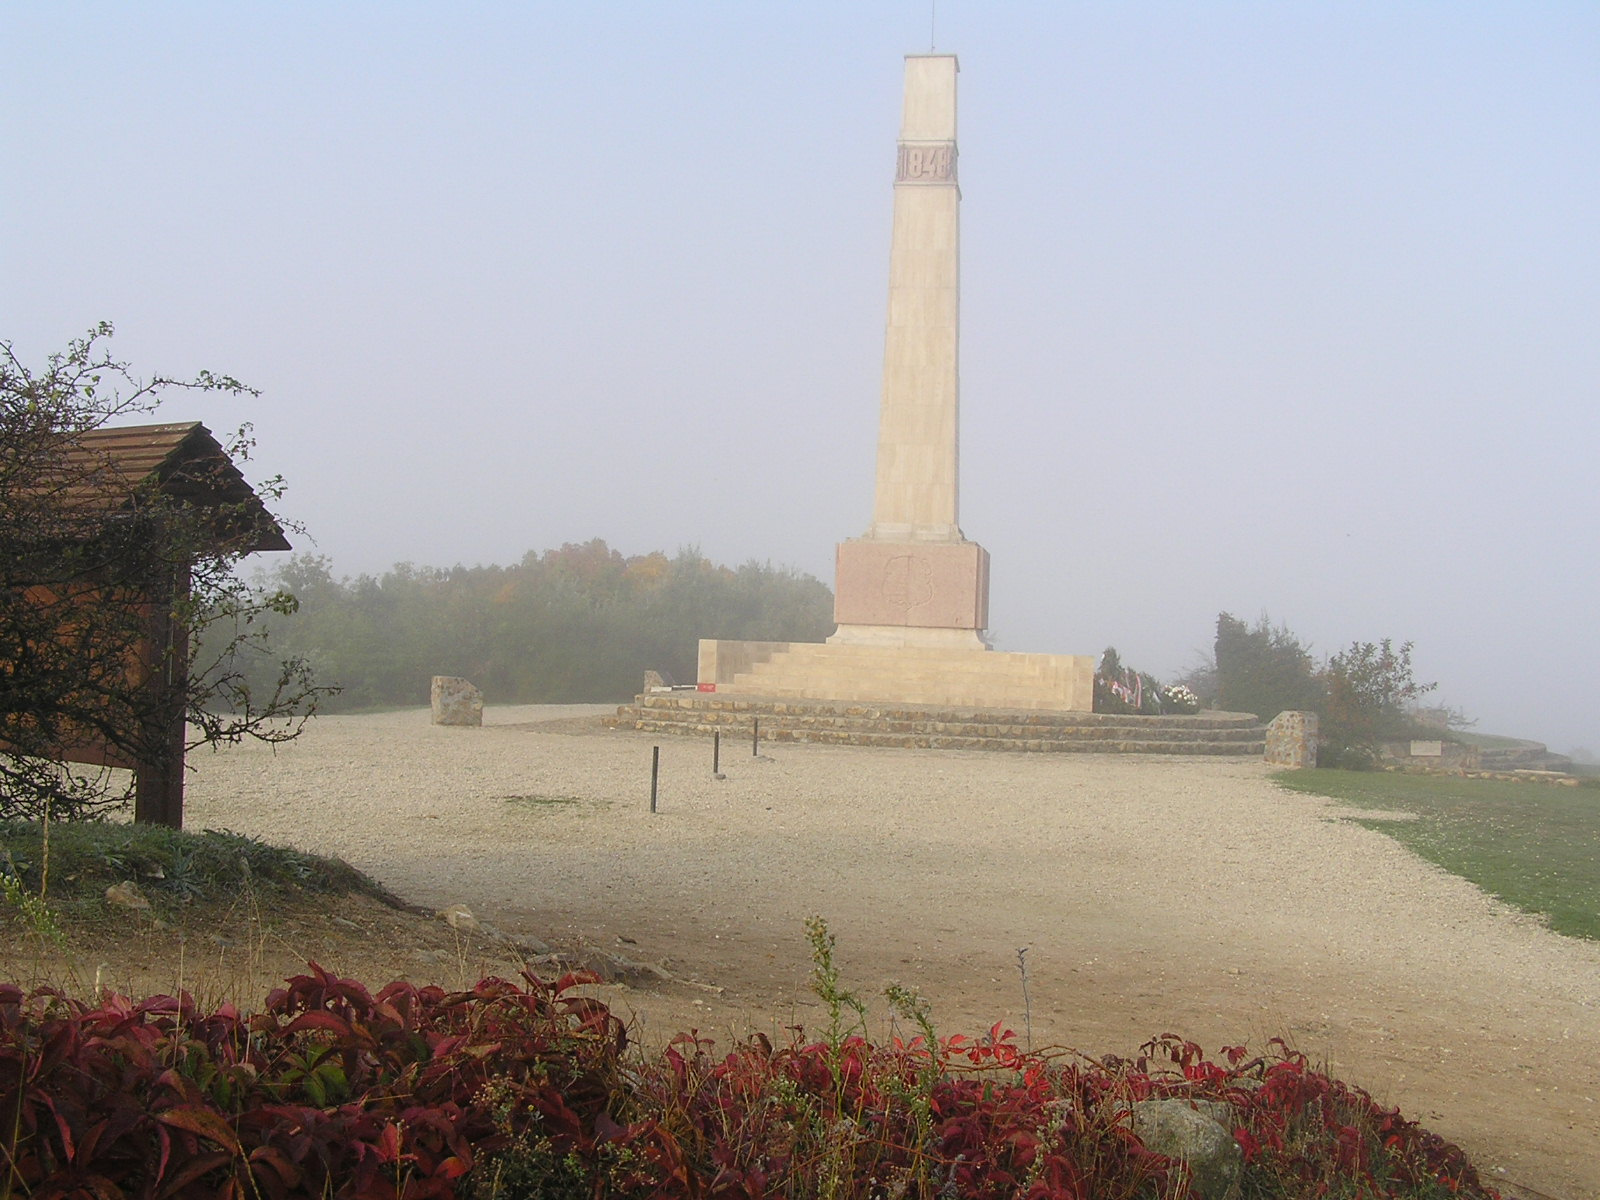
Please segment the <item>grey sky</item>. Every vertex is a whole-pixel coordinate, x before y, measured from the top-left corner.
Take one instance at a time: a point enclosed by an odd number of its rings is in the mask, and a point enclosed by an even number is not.
[[[693,544],[718,561],[773,560],[831,579],[834,542],[864,532],[870,512],[901,54],[929,48],[928,4],[60,4],[10,3],[0,53],[0,331],[32,362],[103,317],[118,323],[117,350],[143,371],[229,370],[266,393],[254,404],[194,403],[165,417],[257,426],[260,470],[289,477],[288,504],[343,575],[392,565],[497,562],[596,535],[628,554]],[[1001,648],[1096,654],[1114,644],[1128,663],[1167,677],[1209,644],[1217,611],[1282,620],[1323,654],[1359,639],[1415,639],[1418,671],[1489,730],[1600,749],[1596,451],[1600,419],[1600,4],[1574,3],[940,3],[936,45],[961,56],[963,529],[993,554],[992,619]]]

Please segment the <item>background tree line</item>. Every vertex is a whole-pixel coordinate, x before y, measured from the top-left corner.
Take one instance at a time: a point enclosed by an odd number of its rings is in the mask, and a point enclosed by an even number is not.
[[[1274,625],[1264,614],[1253,627],[1224,611],[1217,619],[1214,659],[1186,676],[1184,681],[1211,707],[1226,711],[1254,713],[1265,722],[1284,711],[1310,711],[1319,714],[1319,766],[1368,767],[1378,758],[1383,741],[1403,739],[1422,731],[1415,715],[1415,703],[1437,685],[1416,681],[1411,664],[1412,642],[1395,645],[1389,637],[1377,642],[1356,641],[1318,665],[1307,646],[1283,625]],[[1438,737],[1437,726],[1427,731]]]
[[[494,703],[606,702],[627,700],[638,692],[646,669],[662,670],[681,683],[695,682],[698,638],[820,641],[833,631],[831,590],[810,575],[751,561],[735,569],[711,563],[694,548],[626,557],[600,539],[527,554],[516,565],[436,568],[399,564],[379,576],[336,577],[327,557],[300,554],[261,573],[256,583],[264,594],[284,592],[297,598],[296,611],[265,617],[278,657],[288,654],[314,663],[319,682],[341,689],[321,705],[325,711],[426,703],[432,675],[455,675],[470,679]],[[269,683],[270,662],[262,660],[262,685]]]

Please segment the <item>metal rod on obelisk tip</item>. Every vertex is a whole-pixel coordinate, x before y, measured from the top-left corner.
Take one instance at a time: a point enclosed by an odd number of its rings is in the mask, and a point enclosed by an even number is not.
[[[650,812],[653,814],[657,812],[657,803],[659,772],[660,746],[653,746],[652,757],[651,785],[650,794]]]

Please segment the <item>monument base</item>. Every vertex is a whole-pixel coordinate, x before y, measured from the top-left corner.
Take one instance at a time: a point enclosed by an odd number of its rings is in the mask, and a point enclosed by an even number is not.
[[[889,627],[977,631],[988,628],[989,555],[974,541],[932,542],[884,541],[856,538],[839,544],[836,549],[835,621],[841,626],[880,628]]]
[[[910,648],[955,649],[989,651],[991,644],[976,629],[922,627],[898,625],[858,625],[838,625],[835,633],[827,639],[827,644]]]
[[[1093,710],[1093,657],[997,652],[980,647],[901,644],[821,643],[759,643],[701,640],[699,656],[700,689],[722,694],[821,700],[959,706],[977,709],[1010,709],[1089,712]],[[925,634],[936,631],[895,631]]]

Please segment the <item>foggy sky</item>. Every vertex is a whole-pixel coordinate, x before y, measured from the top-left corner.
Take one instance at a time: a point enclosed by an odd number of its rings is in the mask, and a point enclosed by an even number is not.
[[[9,3],[0,52],[0,333],[32,364],[102,318],[117,322],[116,351],[145,373],[227,370],[264,392],[252,403],[186,399],[160,417],[257,426],[256,473],[288,476],[287,510],[341,574],[494,562],[597,535],[628,555],[692,545],[717,561],[784,563],[831,581],[834,544],[869,524],[902,55],[930,49],[928,3],[83,4]],[[1600,422],[1600,7],[1592,3],[939,3],[935,44],[961,58],[963,530],[993,554],[992,622],[1001,649],[1095,654],[1113,644],[1128,664],[1170,678],[1208,648],[1218,611],[1282,621],[1324,655],[1358,640],[1414,639],[1417,671],[1487,731],[1600,750],[1596,448]]]

